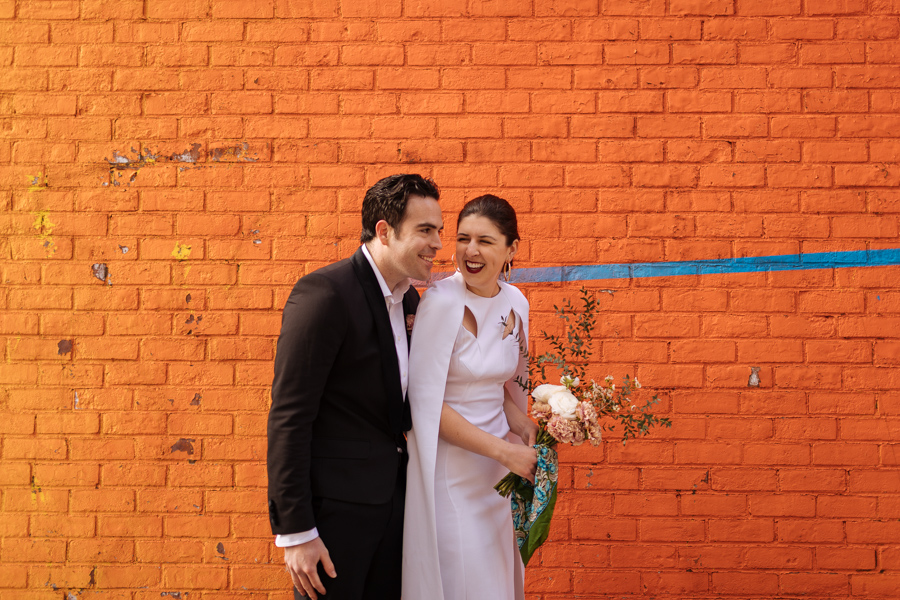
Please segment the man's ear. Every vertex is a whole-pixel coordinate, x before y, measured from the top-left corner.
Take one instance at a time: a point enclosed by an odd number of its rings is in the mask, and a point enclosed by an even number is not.
[[[388,233],[391,228],[386,220],[379,220],[375,226],[375,235],[382,245],[388,245]]]

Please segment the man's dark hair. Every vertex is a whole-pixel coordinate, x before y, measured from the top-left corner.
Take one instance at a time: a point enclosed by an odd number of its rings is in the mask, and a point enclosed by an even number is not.
[[[458,216],[457,229],[461,221],[468,216],[483,216],[489,219],[505,237],[508,246],[520,238],[517,226],[517,219],[515,210],[506,200],[491,194],[487,194],[473,199],[466,203]]]
[[[420,175],[408,175],[402,174],[386,177],[368,189],[363,200],[363,230],[358,239],[364,244],[375,237],[375,224],[384,219],[394,229],[399,228],[410,196],[419,196],[439,200],[441,194],[435,182]]]
[[[416,174],[397,174],[382,179],[375,184],[366,192],[362,207],[362,231],[360,239],[363,244],[375,238],[375,226],[381,220],[385,220],[394,230],[398,229],[404,215],[408,200],[411,195],[439,199],[439,190],[434,181]]]

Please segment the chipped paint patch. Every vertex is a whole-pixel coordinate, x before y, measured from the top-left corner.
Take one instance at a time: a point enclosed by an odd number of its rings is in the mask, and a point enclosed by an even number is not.
[[[748,387],[760,387],[760,380],[759,375],[760,367],[751,367],[751,374],[748,383]]]
[[[143,168],[166,162],[183,163],[188,164],[179,167],[179,171],[184,171],[189,169],[210,168],[201,164],[201,157],[202,143],[193,143],[190,148],[180,152],[174,152],[169,155],[161,155],[145,147],[141,153],[132,147],[129,153],[121,153],[117,150],[113,151],[112,158],[106,158],[109,168],[109,181],[102,182],[103,186],[111,185],[116,186],[124,185],[128,186],[136,180],[139,171]],[[243,142],[237,145],[213,149],[209,153],[209,159],[213,162],[256,162],[260,159],[251,155],[249,143]],[[123,178],[123,170],[131,170],[135,171],[127,180]]]
[[[58,347],[58,355],[70,354],[73,350],[73,340],[60,340],[57,345]]]
[[[173,153],[170,157],[172,161],[177,162],[195,163],[199,160],[200,154],[201,144],[197,143],[191,145],[190,150],[186,150],[182,153]]]
[[[35,176],[28,176],[27,178],[29,182],[28,192],[32,192],[41,191],[49,187],[49,183],[48,176],[41,172],[40,172]]]
[[[210,159],[214,162],[220,162],[227,159],[232,159],[236,161],[251,162],[257,162],[258,158],[250,156],[249,145],[246,141],[238,145],[227,147],[217,148],[210,150]]]
[[[80,401],[79,396],[77,391],[74,391],[74,409],[79,411],[80,407]]]
[[[96,263],[91,266],[92,275],[96,278],[111,286],[111,274],[106,264],[104,263]]]
[[[176,443],[171,446],[171,452],[185,452],[189,455],[194,455],[194,450],[193,445],[194,439],[180,438]]]

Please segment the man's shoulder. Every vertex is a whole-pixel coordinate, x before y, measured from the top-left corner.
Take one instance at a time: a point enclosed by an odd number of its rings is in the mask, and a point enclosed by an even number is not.
[[[297,285],[306,284],[327,285],[339,287],[343,287],[348,283],[352,283],[357,280],[350,257],[319,268],[303,276],[298,280]]]
[[[358,279],[355,275],[350,259],[345,259],[315,270],[301,277],[295,284],[291,292],[289,302],[300,302],[302,297],[305,303],[311,302],[316,303],[333,303],[336,299],[344,297],[359,285]]]

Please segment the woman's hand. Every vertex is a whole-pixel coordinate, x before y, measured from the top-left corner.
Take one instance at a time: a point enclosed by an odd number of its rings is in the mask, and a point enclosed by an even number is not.
[[[519,433],[519,435],[526,446],[530,447],[535,445],[537,435],[539,430],[538,425],[529,419],[523,424],[523,428]]]
[[[517,444],[506,442],[504,457],[500,462],[512,472],[528,480],[529,482],[534,483],[536,467],[537,467],[537,453],[535,449],[530,446],[524,446]]]

